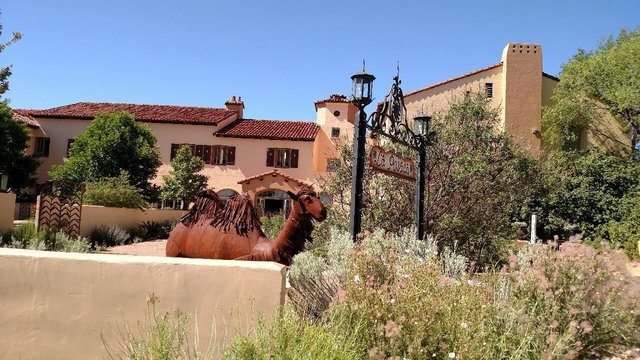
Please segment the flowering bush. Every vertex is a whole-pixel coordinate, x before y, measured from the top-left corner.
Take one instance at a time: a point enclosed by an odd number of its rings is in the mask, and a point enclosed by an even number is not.
[[[616,351],[619,346],[640,345],[640,283],[628,275],[625,268],[606,252],[601,254],[584,245],[565,244],[559,253],[543,247],[528,248],[509,258],[509,264],[499,271],[473,275],[445,270],[451,269],[427,243],[414,243],[409,230],[403,236],[393,236],[378,232],[365,235],[348,256],[343,256],[344,273],[338,276],[338,288],[332,305],[318,317],[298,316],[295,320],[277,321],[274,326],[292,326],[288,329],[264,328],[255,338],[245,337],[231,348],[237,358],[241,348],[250,348],[252,353],[276,355],[269,347],[282,348],[308,341],[308,330],[323,336],[321,348],[334,349],[348,343],[350,349],[362,349],[359,353],[349,352],[348,359],[422,359],[426,358],[449,359],[461,358],[474,359],[546,359],[591,358]],[[452,253],[449,262],[462,263],[467,261]],[[274,332],[289,335],[285,343],[280,343]],[[358,330],[356,334],[349,333],[351,328]],[[309,355],[307,359],[323,358]]]

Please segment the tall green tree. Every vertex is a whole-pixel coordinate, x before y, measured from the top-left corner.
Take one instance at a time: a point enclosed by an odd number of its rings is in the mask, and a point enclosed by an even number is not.
[[[21,122],[14,120],[12,110],[5,103],[0,101],[0,174],[7,174],[9,177],[8,187],[15,189],[21,189],[34,184],[33,175],[37,169],[39,164],[38,160],[32,156],[27,154],[27,143],[30,139],[30,133],[25,124]]]
[[[603,112],[612,115],[627,130],[632,146],[631,150],[637,152],[640,133],[640,28],[633,31],[622,30],[616,39],[610,38],[593,51],[578,50],[571,60],[564,64],[560,76],[560,81],[556,87],[552,96],[553,105],[545,109],[543,117],[546,138],[553,144],[560,145],[576,140],[580,131],[602,121]]]
[[[186,205],[195,200],[196,193],[203,189],[207,186],[208,177],[198,173],[204,169],[204,163],[202,159],[192,155],[190,146],[182,146],[177,152],[175,157],[171,162],[173,169],[169,174],[163,176],[164,184],[161,190],[161,198],[167,200],[183,200]]]
[[[6,67],[0,67],[0,99],[2,99],[1,95],[5,93],[9,89],[9,85],[8,78],[12,73],[12,69],[10,65]],[[22,34],[18,32],[13,32],[11,37],[5,41],[0,41],[0,54],[4,51],[6,47],[14,43],[22,38]],[[0,36],[2,36],[3,30],[2,24],[0,22]]]
[[[122,171],[127,171],[129,183],[146,192],[150,187],[149,181],[156,176],[157,169],[161,163],[156,139],[148,125],[136,122],[131,114],[124,112],[98,114],[84,133],[76,137],[70,149],[70,156],[67,162],[52,168],[49,175],[55,180],[61,180],[75,182],[95,181],[104,178],[114,178],[119,176]]]

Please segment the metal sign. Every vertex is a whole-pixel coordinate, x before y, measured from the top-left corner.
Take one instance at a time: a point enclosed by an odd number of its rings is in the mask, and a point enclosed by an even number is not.
[[[370,151],[369,162],[370,165],[373,170],[404,179],[415,181],[416,177],[415,167],[413,159],[402,156],[393,151],[386,151],[382,148],[378,146],[373,146]]]

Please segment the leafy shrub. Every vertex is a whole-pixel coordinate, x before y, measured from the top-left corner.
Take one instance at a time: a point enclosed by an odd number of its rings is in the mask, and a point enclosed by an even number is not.
[[[102,225],[92,230],[89,236],[90,241],[93,248],[100,247],[109,247],[121,245],[128,243],[130,236],[125,230],[116,225],[112,225],[108,226]]]
[[[80,237],[74,238],[60,231],[36,231],[34,222],[27,222],[12,230],[5,234],[2,239],[2,246],[25,249],[70,252],[89,252],[91,248],[86,238]]]
[[[525,222],[533,214],[538,214],[538,235],[543,238],[552,238],[555,234],[567,237],[572,233],[580,232],[585,240],[598,243],[602,240],[609,240],[609,223],[614,227],[623,224],[633,205],[631,200],[640,187],[640,163],[630,158],[625,158],[598,148],[583,152],[558,152],[541,159],[532,195],[519,210],[515,217]],[[624,243],[624,240],[617,238],[616,241]]]
[[[91,251],[91,246],[87,238],[81,237],[73,238],[63,232],[55,232],[49,239],[49,248],[47,250],[70,252],[86,253]]]
[[[272,240],[276,239],[278,235],[284,226],[286,219],[283,214],[274,214],[270,215],[261,217],[262,229],[268,239]]]
[[[135,242],[152,240],[161,239],[167,239],[170,233],[176,225],[176,221],[165,221],[161,222],[151,221],[147,221],[140,224],[136,228],[131,231],[131,237],[140,239],[137,241],[132,241]]]
[[[317,359],[338,360],[363,359],[362,346],[363,341],[362,337],[367,333],[366,323],[359,320],[357,314],[347,311],[332,311],[327,318],[319,322],[301,320],[295,313],[290,310],[286,310],[272,322],[261,321],[258,326],[251,334],[238,336],[232,345],[225,350],[223,358],[233,360],[249,359],[256,360],[284,359],[297,360]]]
[[[527,247],[522,255],[513,255],[502,270],[471,277],[464,273],[455,278],[446,275],[441,261],[433,253],[407,250],[411,236],[393,238],[379,232],[366,235],[345,260],[346,274],[339,278],[339,288],[331,305],[319,318],[287,313],[270,326],[261,325],[258,333],[251,336],[240,336],[228,351],[229,358],[290,358],[290,354],[303,354],[308,359],[332,358],[334,352],[347,347],[353,351],[333,358],[419,358],[561,359],[572,358],[593,358],[616,351],[618,346],[636,346],[640,344],[640,305],[636,300],[640,295],[640,282],[628,275],[624,266],[608,253],[599,254],[587,246],[567,244],[558,252],[551,252],[544,246]],[[310,334],[321,340],[311,344],[309,338]],[[318,349],[318,354],[306,352],[308,348]]]
[[[636,193],[622,200],[620,204],[620,219],[611,221],[606,226],[606,230],[609,236],[610,241],[614,247],[621,247],[628,256],[636,259],[640,257],[640,193]]]
[[[27,248],[29,243],[40,236],[37,231],[34,222],[28,221],[28,222],[21,224],[6,234],[4,238],[6,239],[5,243],[13,247],[22,248]]]
[[[87,204],[111,207],[128,208],[144,208],[148,206],[142,195],[140,190],[134,186],[129,184],[128,175],[126,172],[122,172],[118,177],[106,178],[96,181],[91,181],[86,183],[86,189],[83,198],[83,203]]]

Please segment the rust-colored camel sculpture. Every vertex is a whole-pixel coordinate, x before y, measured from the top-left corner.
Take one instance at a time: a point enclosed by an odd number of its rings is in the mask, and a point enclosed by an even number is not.
[[[283,228],[276,239],[272,241],[268,240],[262,230],[258,214],[246,195],[235,195],[225,205],[212,190],[206,190],[199,193],[195,203],[189,213],[185,215],[171,233],[167,242],[166,253],[167,257],[179,257],[265,261],[273,261],[290,266],[293,257],[302,251],[306,240],[311,240],[310,236],[313,229],[313,220],[322,221],[326,218],[326,209],[314,191],[310,189],[304,189],[295,194],[288,192],[293,201],[291,212]]]

